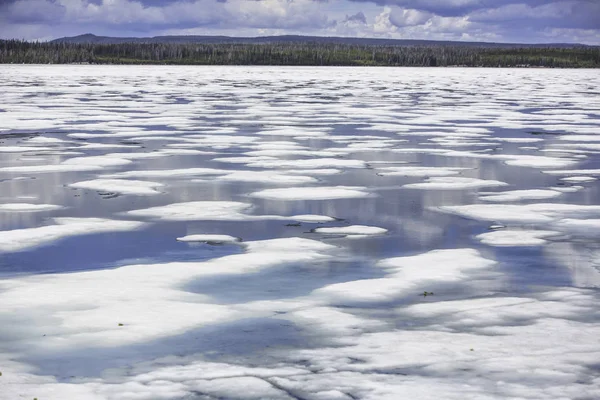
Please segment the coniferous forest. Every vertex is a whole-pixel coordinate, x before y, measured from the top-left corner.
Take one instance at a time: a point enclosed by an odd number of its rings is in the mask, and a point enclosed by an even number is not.
[[[55,64],[85,63],[98,64],[238,65],[284,65],[307,66],[426,66],[517,67],[582,68],[600,68],[600,47],[586,46],[536,46],[465,46],[458,44],[420,45],[384,45],[305,42],[238,43],[141,43],[137,42],[108,44],[100,43],[33,42],[17,40],[0,40],[0,63]]]

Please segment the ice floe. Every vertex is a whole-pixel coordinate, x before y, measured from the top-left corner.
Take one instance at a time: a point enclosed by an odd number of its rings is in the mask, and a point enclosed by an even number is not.
[[[111,174],[102,175],[102,178],[113,178],[117,179],[124,178],[181,178],[199,176],[223,175],[231,172],[232,171],[208,168],[186,168],[184,169],[158,170],[133,170]]]
[[[274,157],[299,156],[326,157],[335,157],[339,153],[334,151],[316,150],[289,149],[288,149],[267,149],[263,150],[256,150],[243,153],[247,156],[256,157],[256,156],[261,157],[261,156]]]
[[[182,237],[178,237],[177,240],[183,242],[196,242],[219,243],[232,243],[239,242],[240,238],[228,235],[216,234],[193,234]]]
[[[336,220],[336,218],[331,217],[327,216],[317,215],[306,214],[304,215],[295,215],[288,218],[295,221],[310,223],[321,223],[332,222]]]
[[[29,351],[62,352],[88,348],[111,348],[165,337],[203,326],[242,318],[251,315],[228,305],[214,304],[207,295],[190,293],[184,289],[185,285],[203,277],[220,276],[242,276],[266,269],[300,262],[317,264],[331,259],[335,246],[307,239],[294,237],[245,243],[246,252],[203,262],[174,262],[162,264],[150,264],[130,265],[115,269],[18,278],[3,281],[3,289],[0,293],[0,300],[6,308],[20,314],[35,312],[40,317],[35,320],[21,319],[17,322],[22,334],[17,340],[26,340],[29,344]],[[111,225],[97,221],[108,230]],[[70,228],[76,228],[79,223],[73,223]],[[33,296],[37,294],[44,292],[44,296]],[[255,312],[257,317],[265,312]],[[40,332],[49,333],[44,338]]]
[[[456,175],[468,168],[455,168],[433,167],[400,166],[402,167],[381,167],[377,169],[377,174],[383,176],[400,176],[423,177],[442,177]]]
[[[542,156],[526,155],[512,155],[508,156],[498,156],[498,158],[504,159],[507,165],[523,167],[544,168],[562,168],[572,166],[580,162],[579,160],[564,158]]]
[[[333,227],[326,227],[316,228],[313,232],[325,234],[348,235],[358,235],[362,236],[375,235],[385,234],[388,230],[384,228],[370,226],[358,225],[349,225],[351,226]]]
[[[541,224],[554,222],[566,218],[589,218],[595,216],[600,216],[600,206],[550,203],[537,203],[539,204],[518,205],[496,204],[479,204],[452,206],[442,206],[435,209],[440,211],[457,215],[472,219],[487,221],[496,221],[504,223],[521,224]]]
[[[333,303],[376,302],[384,302],[408,296],[413,296],[436,285],[451,282],[459,282],[468,278],[469,273],[475,272],[495,266],[496,262],[482,257],[480,253],[473,249],[454,249],[450,250],[437,250],[414,256],[386,259],[379,262],[377,265],[389,273],[383,278],[359,280],[331,285],[316,290],[314,294],[319,297],[323,296]]]
[[[50,225],[33,228],[28,228],[5,231],[0,231],[0,252],[10,252],[21,251],[38,246],[47,245],[58,240],[74,236],[111,232],[132,231],[140,228],[145,224],[135,221],[124,221],[96,218],[64,218],[54,218],[55,225]]]
[[[324,200],[350,198],[360,198],[374,196],[364,187],[348,187],[344,186],[326,187],[295,187],[287,188],[267,189],[251,193],[249,196],[259,198],[274,200]]]
[[[243,221],[266,220],[279,220],[283,221],[290,220],[311,223],[323,223],[337,220],[330,216],[308,214],[287,216],[273,215],[252,215],[246,213],[253,209],[253,205],[245,203],[228,201],[195,201],[191,202],[175,203],[163,206],[160,206],[124,212],[123,215],[169,221]]]
[[[189,202],[177,203],[143,209],[128,211],[123,214],[136,217],[152,218],[162,220],[178,221],[199,220],[211,220],[216,221],[220,220],[229,221],[248,220],[250,216],[244,213],[252,208],[252,205],[240,202],[224,201],[198,201],[194,202]]]
[[[221,157],[213,158],[213,160],[211,161],[220,162],[238,164],[244,164],[259,163],[265,161],[277,160],[277,157],[255,156],[232,156],[230,157]]]
[[[30,144],[51,145],[68,144],[72,143],[71,141],[67,141],[62,139],[52,137],[36,136],[25,141],[28,145]]]
[[[570,177],[566,177],[559,180],[572,183],[582,183],[593,182],[597,180],[597,178],[588,176],[574,176]]]
[[[94,150],[117,149],[128,149],[141,147],[138,145],[128,145],[113,143],[86,143],[79,146],[77,150]]]
[[[132,163],[132,161],[124,158],[120,158],[117,156],[114,157],[109,155],[103,156],[93,156],[77,157],[68,159],[62,162],[63,165],[86,166],[110,167],[127,165]]]
[[[0,146],[0,153],[19,153],[34,152],[38,152],[46,150],[55,150],[51,148],[34,147],[28,146]]]
[[[165,186],[161,183],[135,180],[113,179],[97,179],[93,180],[77,182],[69,185],[69,187],[80,189],[92,190],[106,192],[117,193],[127,195],[152,195],[161,193],[156,189]]]
[[[50,173],[73,172],[95,171],[104,169],[104,167],[99,165],[63,164],[38,165],[5,167],[0,167],[0,172],[17,173],[29,174]]]
[[[346,168],[366,168],[367,164],[362,160],[334,158],[318,158],[314,159],[282,160],[278,159],[255,161],[247,163],[248,167],[271,168],[289,168],[310,169],[308,168],[322,169],[335,168],[333,169]]]
[[[563,193],[574,193],[584,189],[584,186],[576,185],[572,186],[563,186],[551,187],[550,189]]]
[[[498,202],[513,202],[525,200],[539,200],[555,198],[560,196],[561,192],[555,190],[539,189],[528,189],[526,190],[519,190],[499,192],[493,192],[479,193],[481,201]]]
[[[6,203],[4,204],[0,204],[0,212],[37,212],[52,211],[64,208],[65,207],[57,205],[49,204],[41,204],[19,203]]]
[[[294,184],[313,183],[318,182],[318,179],[309,176],[286,174],[288,173],[280,173],[269,171],[237,171],[224,175],[217,178],[221,181],[255,182],[259,183],[276,184]]]
[[[573,234],[578,236],[589,237],[593,237],[595,238],[600,237],[600,219],[596,218],[597,219],[576,219],[566,218],[556,222],[553,226],[553,228],[558,229],[569,234]]]
[[[474,189],[486,187],[491,187],[504,186],[508,185],[507,183],[495,180],[487,180],[475,178],[461,177],[433,177],[428,179],[424,182],[408,184],[402,186],[403,188],[412,189],[441,190],[457,190]]]
[[[476,238],[478,239],[484,244],[501,247],[515,247],[538,246],[544,245],[547,242],[545,238],[553,236],[560,235],[560,232],[554,231],[532,230],[497,230],[477,235]]]

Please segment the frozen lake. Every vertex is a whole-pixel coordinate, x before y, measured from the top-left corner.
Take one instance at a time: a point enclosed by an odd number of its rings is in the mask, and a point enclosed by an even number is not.
[[[597,70],[485,69],[47,66],[0,65],[0,398],[49,400],[264,399],[337,400],[600,399],[600,75]]]

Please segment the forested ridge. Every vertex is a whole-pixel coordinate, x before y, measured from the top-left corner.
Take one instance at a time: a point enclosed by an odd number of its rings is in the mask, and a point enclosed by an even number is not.
[[[0,63],[62,64],[79,63],[102,64],[239,65],[354,66],[441,66],[590,68],[600,68],[600,47],[586,46],[560,47],[516,47],[462,46],[458,44],[430,45],[375,45],[311,42],[231,43],[141,43],[137,42],[108,44],[100,43],[33,42],[17,40],[0,40]]]

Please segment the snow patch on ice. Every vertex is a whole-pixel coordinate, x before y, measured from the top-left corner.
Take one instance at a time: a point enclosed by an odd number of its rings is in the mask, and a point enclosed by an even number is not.
[[[34,152],[38,152],[46,150],[55,150],[51,148],[36,147],[26,146],[0,146],[0,153],[19,153]]]
[[[183,169],[159,170],[133,170],[110,174],[102,175],[102,178],[117,178],[115,179],[124,178],[180,178],[198,176],[223,175],[231,172],[232,171],[208,168],[185,168]]]
[[[317,179],[310,176],[299,175],[295,175],[284,173],[279,173],[272,171],[236,171],[219,177],[219,181],[227,181],[250,182],[273,184],[293,184],[314,183],[319,181]]]
[[[540,246],[548,243],[544,239],[547,237],[555,236],[561,233],[556,231],[528,230],[496,230],[494,231],[485,233],[475,236],[484,244],[500,247],[515,247]]]
[[[189,235],[182,237],[177,238],[178,241],[187,242],[198,242],[219,243],[230,243],[239,242],[241,238],[234,237],[229,235],[211,234],[192,234],[194,235]]]
[[[48,204],[41,204],[19,203],[7,203],[3,204],[0,204],[0,212],[37,212],[52,211],[64,208],[63,206]]]
[[[377,169],[378,175],[385,176],[400,176],[423,177],[442,177],[456,175],[469,168],[455,168],[433,167],[424,167],[402,166],[400,167],[382,167]]]
[[[452,249],[450,250],[436,250],[414,256],[385,259],[379,262],[378,266],[387,271],[389,275],[383,278],[359,280],[329,285],[315,291],[314,296],[327,298],[332,304],[362,302],[382,302],[389,301],[409,295],[415,295],[436,284],[458,282],[468,279],[470,273],[475,272],[489,268],[496,264],[496,262],[482,257],[479,252],[473,249]]]
[[[577,170],[553,170],[541,171],[544,173],[552,175],[600,175],[600,169],[579,169]]]
[[[296,215],[289,217],[289,219],[301,222],[312,223],[321,223],[332,222],[336,220],[336,218],[331,217],[327,216],[317,215],[306,214],[304,215]]]
[[[525,200],[538,200],[554,198],[560,196],[562,193],[555,190],[535,189],[531,189],[527,190],[519,190],[499,192],[494,192],[480,193],[480,199],[484,201],[495,202],[513,202]]]
[[[582,183],[593,182],[597,180],[597,178],[588,176],[574,176],[570,177],[567,177],[559,179],[562,181],[574,183]]]
[[[460,177],[434,177],[428,179],[424,182],[403,185],[402,188],[413,189],[438,190],[457,190],[474,189],[486,187],[507,186],[507,183],[495,180],[485,180],[476,178]]]
[[[267,189],[251,193],[249,196],[259,198],[274,200],[324,200],[350,198],[361,198],[374,196],[364,187],[356,187],[337,186],[333,187],[295,187],[289,188]]]
[[[105,179],[94,179],[96,180],[83,181],[71,184],[68,186],[74,188],[124,194],[125,195],[153,195],[161,193],[155,189],[165,186],[161,183],[135,180]]]
[[[524,224],[542,224],[554,222],[566,218],[587,218],[600,215],[600,206],[568,204],[548,203],[541,203],[537,204],[519,205],[495,204],[479,204],[452,206],[445,206],[434,208],[436,210],[465,217],[471,219],[487,221],[496,221],[504,223],[510,223],[519,225]]]
[[[317,158],[315,159],[281,160],[279,159],[254,161],[247,164],[249,167],[268,168],[283,168],[306,169],[322,169],[335,168],[333,169],[346,168],[366,168],[367,164],[362,160],[334,158]]]
[[[562,168],[572,166],[580,162],[579,160],[563,158],[527,155],[511,155],[509,156],[500,156],[498,157],[506,159],[505,164],[514,166],[540,168]]]
[[[34,228],[29,228],[5,231],[0,231],[0,252],[9,252],[22,251],[35,247],[49,244],[53,242],[67,237],[100,233],[130,231],[141,228],[144,224],[140,222],[132,221],[124,221],[96,218],[68,218],[54,218],[55,225],[51,225]]]
[[[124,215],[135,217],[151,218],[160,220],[173,221],[207,220],[214,221],[241,221],[250,219],[253,217],[243,213],[245,211],[249,211],[252,207],[252,205],[244,203],[228,201],[197,201],[193,202],[174,203],[167,205],[129,211],[125,212]]]
[[[388,230],[384,228],[370,226],[358,225],[349,225],[351,226],[333,227],[327,227],[317,228],[313,231],[317,233],[328,234],[353,235],[367,236],[365,235],[378,235],[387,233]]]

